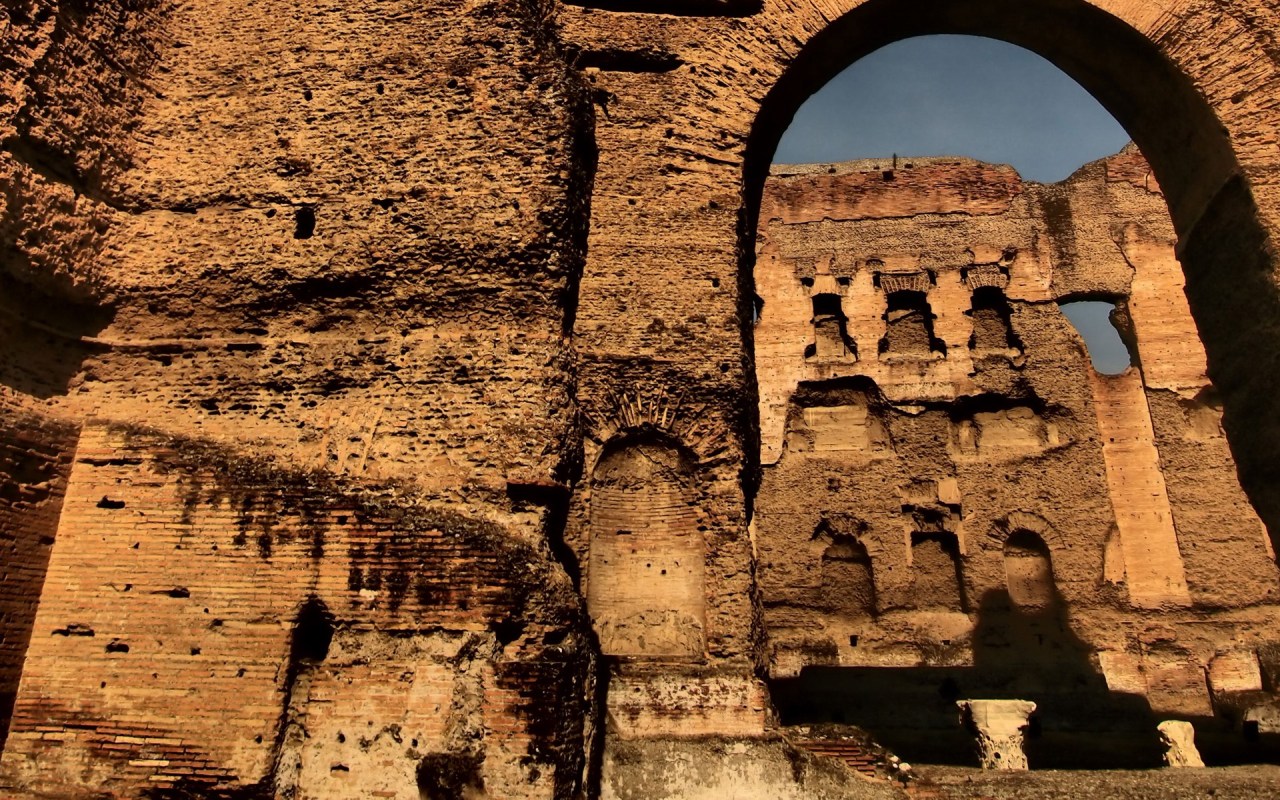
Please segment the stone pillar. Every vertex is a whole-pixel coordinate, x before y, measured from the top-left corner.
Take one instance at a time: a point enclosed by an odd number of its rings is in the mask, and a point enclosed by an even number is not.
[[[1029,723],[1029,715],[1037,709],[1035,702],[1020,700],[991,700],[972,699],[957,701],[963,723],[972,728],[976,733],[982,769],[1023,771],[1029,769],[1023,745],[1023,732]]]
[[[1166,748],[1164,756],[1165,763],[1170,767],[1205,767],[1194,742],[1194,729],[1190,722],[1179,720],[1162,721],[1157,727],[1162,743]]]
[[[1141,373],[1134,369],[1115,376],[1106,376],[1088,371],[1103,448],[1103,457],[1124,560],[1126,581],[1130,601],[1135,607],[1189,606],[1191,601],[1164,476],[1161,468],[1150,411]]]

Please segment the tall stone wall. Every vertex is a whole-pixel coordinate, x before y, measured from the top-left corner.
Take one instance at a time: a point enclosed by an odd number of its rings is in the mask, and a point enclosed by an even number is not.
[[[385,6],[366,12],[283,3],[64,3],[6,6],[1,171],[8,211],[0,225],[6,356],[0,363],[6,412],[5,444],[18,460],[42,458],[44,503],[15,496],[22,517],[4,530],[33,557],[6,567],[6,683],[20,697],[0,766],[6,791],[36,788],[60,793],[271,792],[319,797],[454,795],[469,786],[503,796],[572,797],[583,783],[593,658],[579,596],[553,546],[580,455],[570,341],[588,209],[592,153],[586,91],[555,43],[547,3]],[[317,613],[331,644],[315,652],[297,649]],[[40,482],[23,472],[15,492]]]

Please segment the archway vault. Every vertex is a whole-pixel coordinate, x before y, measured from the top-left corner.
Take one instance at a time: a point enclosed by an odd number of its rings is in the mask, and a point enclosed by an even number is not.
[[[1013,0],[928,0],[906,3],[896,0],[872,0],[862,3],[843,3],[849,8],[805,40],[763,99],[747,148],[746,196],[750,204],[767,174],[769,157],[800,103],[837,73],[866,54],[890,43],[919,35],[962,34],[1001,39],[1036,52],[1063,70],[1096,98],[1124,126],[1149,160],[1169,199],[1176,229],[1183,234],[1190,231],[1213,199],[1240,171],[1226,122],[1214,114],[1211,92],[1220,91],[1222,76],[1198,76],[1203,48],[1215,46],[1207,41],[1186,41],[1193,31],[1201,28],[1211,40],[1222,20],[1197,21],[1173,15],[1154,15],[1144,4],[1085,0],[1040,0],[1030,3]],[[1217,57],[1229,56],[1230,45],[1224,39]],[[1236,98],[1247,89],[1236,75]]]

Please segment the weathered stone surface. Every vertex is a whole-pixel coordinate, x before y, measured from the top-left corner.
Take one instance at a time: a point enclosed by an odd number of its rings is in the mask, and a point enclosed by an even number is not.
[[[1164,756],[1165,762],[1169,767],[1205,767],[1194,742],[1194,730],[1191,723],[1181,720],[1165,720],[1158,725],[1162,742],[1166,749]]]
[[[306,797],[416,797],[460,770],[498,796],[572,796],[582,784],[590,636],[579,598],[547,540],[579,452],[569,339],[586,220],[590,125],[585,92],[555,43],[546,4],[506,3],[383,6],[355,16],[339,6],[65,2],[8,4],[4,10],[0,105],[4,326],[11,348],[0,364],[6,418],[4,470],[32,493],[4,523],[23,559],[5,574],[5,647],[4,662],[4,692],[17,688],[16,664],[25,656],[24,685],[2,758],[3,783],[61,794],[254,791],[274,784]],[[319,601],[335,627],[335,646],[320,665],[300,665],[291,655],[305,608]]]
[[[8,548],[0,594],[0,692],[17,692],[0,770],[7,796],[573,797],[614,790],[632,796],[810,796],[860,792],[836,766],[797,762],[767,737],[772,722],[762,679],[849,657],[851,636],[876,665],[969,665],[979,589],[1005,585],[1021,608],[1038,609],[1021,642],[1048,633],[1052,648],[1018,649],[1036,665],[1071,661],[1070,674],[1139,691],[1163,715],[1271,708],[1239,668],[1220,667],[1212,699],[1203,668],[1229,651],[1256,654],[1264,675],[1276,629],[1275,576],[1257,519],[1244,510],[1235,465],[1262,519],[1280,527],[1274,236],[1280,229],[1276,40],[1273,0],[1155,5],[1124,0],[549,0],[350,4],[16,0],[0,10],[0,531]],[[1158,184],[1131,153],[1057,189],[1031,189],[1004,167],[919,161],[899,197],[873,192],[885,170],[826,178],[779,206],[794,221],[833,201],[832,218],[808,224],[888,228],[930,216],[1025,234],[993,237],[957,254],[934,227],[920,225],[912,252],[882,255],[882,287],[928,296],[959,310],[977,288],[1019,293],[1011,338],[998,302],[925,322],[918,295],[873,312],[893,317],[867,341],[851,309],[829,297],[877,298],[850,251],[778,276],[818,323],[812,340],[769,342],[752,326],[760,198],[774,144],[800,101],[864,53],[911,34],[946,31],[1000,36],[1043,53],[1080,80],[1126,124],[1152,163]],[[1069,382],[1039,359],[1075,346],[1051,301],[1074,293],[1126,294],[1143,353],[1147,413],[1120,420],[1122,432],[1150,422],[1152,441],[1110,450],[1103,441],[1094,389],[1075,382],[1051,403],[982,403],[940,410],[973,393],[1008,398]],[[812,515],[795,529],[811,538],[804,555],[847,590],[814,601],[807,568],[761,548],[768,523],[759,467],[784,449],[888,476],[857,486],[816,471],[800,488],[816,510],[831,494],[864,511]],[[836,374],[876,363],[878,384],[802,389],[772,384],[762,365],[774,344]],[[1113,484],[1138,471],[1152,503],[1121,522]],[[1207,358],[1184,335],[1190,327],[1175,291],[1174,234]],[[930,269],[965,268],[968,284],[932,285]],[[757,398],[775,411],[800,396],[804,410],[757,418]],[[774,603],[785,569],[798,575],[796,595]],[[1123,202],[1131,227],[1113,228],[1105,210]],[[1052,477],[1083,451],[1074,485]],[[987,473],[1014,472],[979,503]],[[1079,508],[1080,521],[1051,518],[1044,508]],[[717,766],[726,736],[747,743]]]
[[[765,186],[755,274],[762,310],[754,328],[763,476],[754,506],[761,590],[774,677],[793,677],[805,666],[972,666],[981,674],[995,658],[1031,671],[1026,641],[1005,652],[988,640],[1010,637],[1009,607],[1024,615],[1065,613],[1089,651],[1110,651],[1100,664],[1109,684],[1176,706],[1196,695],[1199,712],[1208,710],[1208,696],[1190,675],[1207,667],[1212,653],[1194,657],[1174,635],[1176,655],[1149,652],[1135,664],[1143,685],[1107,673],[1116,653],[1140,651],[1145,628],[1155,618],[1217,628],[1215,651],[1229,645],[1243,623],[1264,640],[1280,585],[1263,527],[1236,485],[1191,315],[1185,303],[1164,200],[1141,176],[1141,157],[1131,148],[1052,186],[1023,183],[1007,168],[979,168],[963,159],[901,159],[891,181],[881,161],[776,169]],[[1115,376],[1095,372],[1082,339],[1055,303],[1083,296],[1110,299],[1128,310],[1134,366]],[[837,185],[841,204],[876,209],[884,216],[844,214],[814,203],[803,216],[781,216],[775,196],[802,197],[809,186],[830,204]],[[839,320],[847,354],[824,355],[821,303]],[[1011,199],[1001,212],[986,208],[983,188],[967,191],[965,180],[995,180]],[[921,310],[915,321],[894,316],[894,296],[915,295]],[[915,350],[892,337],[895,324],[921,330]],[[1211,621],[1193,607],[1250,609]],[[932,198],[947,192],[956,198],[943,214]]]

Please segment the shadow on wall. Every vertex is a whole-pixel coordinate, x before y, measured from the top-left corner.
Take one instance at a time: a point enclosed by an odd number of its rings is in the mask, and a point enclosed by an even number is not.
[[[1027,585],[1029,593],[1015,600],[1005,588],[986,592],[979,601],[973,640],[973,667],[926,666],[901,668],[854,667],[809,667],[798,678],[774,681],[770,690],[785,724],[845,723],[860,726],[907,760],[924,763],[978,765],[973,739],[960,725],[956,701],[965,698],[1024,699],[1038,704],[1026,741],[1031,768],[1137,768],[1161,766],[1163,752],[1156,729],[1157,719],[1143,696],[1110,692],[1088,645],[1076,636],[1068,624],[1065,606],[1055,590],[1039,605],[1034,580],[1020,581],[1012,574],[1015,585]],[[1030,578],[1037,569],[1034,558],[1017,558]]]
[[[328,655],[335,631],[333,615],[322,601],[312,595],[300,608],[292,632],[283,693],[285,700],[281,724],[277,732],[275,747],[275,758],[272,770],[272,782],[277,793],[285,797],[293,797],[298,791],[302,769],[302,752],[307,736],[305,724],[309,692],[314,673]]]
[[[114,311],[90,306],[77,306],[65,300],[44,294],[8,276],[0,275],[0,335],[6,344],[4,354],[0,361],[0,383],[22,394],[42,399],[66,394],[75,378],[83,371],[85,361],[101,347],[84,340],[98,335],[112,320]]]

